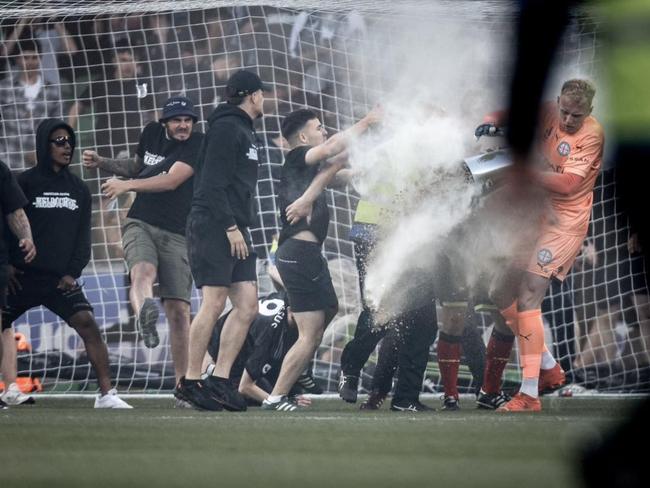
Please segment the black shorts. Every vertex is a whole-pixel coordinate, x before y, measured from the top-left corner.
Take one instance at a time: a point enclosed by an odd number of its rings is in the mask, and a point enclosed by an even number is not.
[[[0,264],[0,310],[6,306],[6,301],[8,278],[8,264]]]
[[[321,244],[289,238],[280,245],[276,253],[276,265],[288,294],[289,304],[293,312],[302,312],[334,309],[338,306],[338,302],[326,260],[321,253]]]
[[[227,287],[236,282],[257,281],[256,266],[257,254],[253,251],[248,230],[244,229],[243,233],[249,250],[249,255],[246,259],[241,260],[231,255],[230,243],[222,226],[214,221],[207,212],[193,210],[188,217],[187,228],[187,237],[188,255],[191,271],[197,288],[204,286],[223,286]]]
[[[17,276],[22,289],[15,295],[7,295],[7,303],[2,312],[2,329],[9,329],[14,321],[27,311],[35,307],[43,305],[67,322],[75,314],[82,311],[94,311],[92,307],[85,296],[81,286],[68,291],[58,290],[59,277],[30,272]]]

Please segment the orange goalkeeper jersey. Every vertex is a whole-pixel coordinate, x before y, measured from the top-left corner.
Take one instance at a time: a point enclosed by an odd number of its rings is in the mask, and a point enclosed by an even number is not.
[[[585,177],[578,189],[570,195],[551,194],[551,204],[555,215],[548,223],[557,227],[567,234],[576,235],[586,235],[588,228],[593,200],[593,189],[601,167],[604,143],[604,135],[602,127],[593,116],[588,116],[579,131],[574,134],[569,134],[560,130],[559,123],[559,111],[555,103],[548,103],[544,105],[541,129],[541,149],[545,162],[550,170],[560,173],[569,173]]]

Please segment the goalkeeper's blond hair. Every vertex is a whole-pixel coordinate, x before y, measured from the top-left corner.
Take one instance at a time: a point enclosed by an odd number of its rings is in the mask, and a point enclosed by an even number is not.
[[[561,94],[569,97],[573,100],[581,104],[586,104],[586,106],[591,108],[593,99],[596,91],[594,85],[589,81],[581,79],[572,79],[567,81],[562,85]]]

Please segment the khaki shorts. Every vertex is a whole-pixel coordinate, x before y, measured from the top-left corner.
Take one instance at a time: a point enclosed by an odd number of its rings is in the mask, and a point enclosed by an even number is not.
[[[190,302],[192,290],[192,280],[187,253],[186,240],[184,236],[154,226],[137,219],[127,218],[122,230],[122,239],[125,258],[129,272],[137,263],[148,262],[156,267],[159,287],[159,295],[161,299],[177,299]]]
[[[554,228],[546,227],[535,244],[534,253],[531,257],[526,270],[531,273],[539,275],[548,278],[554,278],[560,281],[563,281],[571,268],[577,256],[581,251],[585,236],[568,235],[560,230]]]

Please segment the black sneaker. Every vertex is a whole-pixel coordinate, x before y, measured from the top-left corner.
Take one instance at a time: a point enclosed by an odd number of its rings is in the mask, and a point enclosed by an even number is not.
[[[458,398],[451,396],[444,395],[443,398],[443,402],[441,410],[448,411],[456,411],[460,410],[460,406]]]
[[[0,410],[4,409],[8,409],[8,405],[3,401],[0,398]]]
[[[359,378],[358,376],[346,375],[341,371],[338,389],[340,398],[349,403],[356,403],[358,395],[358,384]]]
[[[511,397],[502,391],[498,393],[485,393],[482,389],[478,394],[476,402],[478,409],[484,409],[495,410],[510,401]]]
[[[268,400],[264,400],[261,406],[261,409],[266,410],[282,411],[287,412],[292,412],[298,410],[298,405],[293,402],[286,396],[282,396],[280,400],[276,402],[269,402]]]
[[[233,411],[247,411],[247,401],[229,381],[224,379],[213,376],[210,376],[204,380],[203,380],[206,386],[216,400],[223,405],[226,410]]]
[[[202,380],[187,380],[182,376],[174,391],[174,395],[176,399],[187,403],[200,410],[219,411],[223,410],[223,406],[214,398],[212,394],[204,384]]]
[[[410,402],[397,402],[393,401],[390,408],[392,411],[409,412],[432,412],[436,410],[418,401]]]
[[[369,394],[365,402],[360,405],[360,410],[376,410],[380,409],[383,403],[387,396],[387,394],[382,393],[377,390],[372,390]]]
[[[321,387],[317,385],[313,378],[310,374],[304,373],[298,378],[297,382],[300,386],[306,393],[319,395],[323,393],[323,391]]]
[[[157,347],[160,341],[157,330],[156,325],[159,315],[159,310],[154,298],[146,298],[138,315],[136,322],[144,343],[147,348],[153,348]]]

